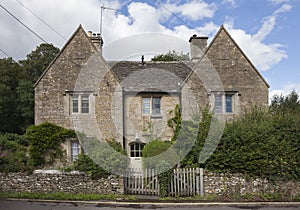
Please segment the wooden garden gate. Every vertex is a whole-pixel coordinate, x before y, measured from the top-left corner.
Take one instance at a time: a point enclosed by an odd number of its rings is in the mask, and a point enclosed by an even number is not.
[[[139,168],[133,169],[134,168],[127,170],[124,177],[124,190],[126,194],[131,194],[148,195],[152,195],[159,196],[159,183],[157,174],[155,169],[141,169]]]

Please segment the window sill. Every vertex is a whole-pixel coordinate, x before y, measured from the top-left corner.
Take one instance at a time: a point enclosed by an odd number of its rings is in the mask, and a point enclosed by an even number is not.
[[[162,119],[163,118],[162,115],[151,115],[151,119]]]

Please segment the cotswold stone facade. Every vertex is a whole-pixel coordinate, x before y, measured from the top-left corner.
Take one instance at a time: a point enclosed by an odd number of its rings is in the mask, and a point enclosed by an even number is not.
[[[227,118],[234,118],[242,114],[248,108],[254,105],[267,106],[268,102],[268,85],[251,62],[222,25],[212,42],[207,47],[207,37],[192,36],[190,40],[191,50],[191,60],[183,62],[141,62],[127,61],[113,62],[105,61],[101,55],[102,39],[99,35],[85,32],[80,25],[58,55],[35,84],[35,125],[47,121],[68,128],[74,129],[83,133],[89,137],[96,137],[100,140],[109,140],[113,139],[120,142],[130,156],[137,161],[140,157],[142,148],[145,144],[154,139],[169,141],[173,133],[167,125],[167,121],[174,116],[173,110],[177,104],[181,107],[184,119],[189,119],[202,108],[208,105],[218,115],[223,115]]]

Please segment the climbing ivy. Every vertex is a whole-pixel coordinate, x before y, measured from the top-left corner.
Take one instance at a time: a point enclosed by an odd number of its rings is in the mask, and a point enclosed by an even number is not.
[[[46,165],[51,164],[58,158],[62,158],[64,153],[61,145],[66,138],[74,138],[77,136],[73,130],[69,130],[48,122],[35,126],[30,126],[26,131],[26,135],[25,135],[29,142],[29,146],[28,150],[29,154],[29,165],[36,167],[42,167]]]

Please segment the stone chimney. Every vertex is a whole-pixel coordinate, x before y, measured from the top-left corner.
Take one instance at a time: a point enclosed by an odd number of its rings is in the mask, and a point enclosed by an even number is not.
[[[101,55],[102,53],[103,40],[100,34],[98,32],[97,34],[92,32],[93,31],[88,31],[88,36],[90,39],[92,43],[93,43],[100,53]]]
[[[207,46],[208,37],[199,37],[195,34],[189,39],[190,45],[190,53],[191,61],[198,61],[202,56]]]

